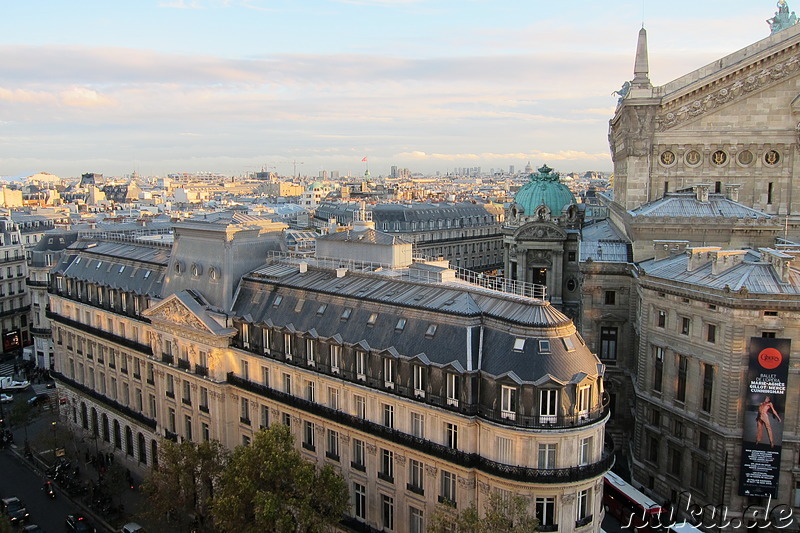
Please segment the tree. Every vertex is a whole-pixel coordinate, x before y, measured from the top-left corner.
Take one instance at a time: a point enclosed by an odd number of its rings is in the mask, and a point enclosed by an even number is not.
[[[148,509],[146,513],[151,519],[162,522],[168,517],[173,521],[169,530],[175,527],[174,521],[178,522],[177,526],[182,529],[192,523],[199,531],[211,531],[210,509],[215,489],[228,462],[229,454],[218,441],[208,441],[196,444],[188,440],[178,444],[168,440],[161,440],[158,467],[153,469],[144,480],[142,488],[148,499]]]
[[[28,428],[31,423],[36,418],[38,411],[30,404],[26,401],[17,401],[12,408],[9,417],[9,423],[14,427],[23,427],[25,434],[25,442],[28,443]]]
[[[431,517],[427,533],[494,533],[498,532],[519,533],[531,533],[536,531],[540,522],[529,513],[529,504],[524,497],[517,495],[504,498],[498,491],[493,491],[484,505],[482,518],[474,503],[469,507],[459,513],[451,506],[444,504],[438,505]]]
[[[280,533],[317,533],[327,531],[341,519],[349,507],[349,497],[345,481],[329,464],[318,470],[315,465],[305,460],[294,447],[294,440],[287,426],[277,424],[257,432],[251,445],[242,445],[235,449],[224,473],[212,507],[212,514],[216,526],[223,532],[259,533],[265,531]]]

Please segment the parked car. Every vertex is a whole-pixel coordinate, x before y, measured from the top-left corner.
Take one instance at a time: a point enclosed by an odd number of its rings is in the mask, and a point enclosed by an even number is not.
[[[81,513],[77,513],[68,516],[65,523],[67,532],[72,533],[96,533],[96,529],[90,519]]]
[[[145,530],[137,523],[132,522],[124,525],[122,529],[121,528],[121,533],[145,533]]]
[[[2,512],[8,516],[12,524],[16,525],[26,521],[30,516],[24,504],[16,497],[10,497],[2,500]]]
[[[45,532],[40,526],[33,524],[31,525],[26,526],[22,529],[23,533],[45,533]]]
[[[9,403],[13,402],[13,396],[8,394],[2,393],[0,393],[0,403]]]
[[[43,406],[48,404],[50,401],[50,395],[42,393],[35,395],[28,399],[28,404],[33,407]]]

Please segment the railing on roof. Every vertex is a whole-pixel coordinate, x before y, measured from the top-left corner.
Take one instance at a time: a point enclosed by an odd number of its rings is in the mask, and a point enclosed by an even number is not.
[[[397,278],[430,283],[440,283],[444,281],[441,271],[435,271],[411,268],[396,268],[384,263],[330,258],[318,258],[305,253],[269,251],[267,260],[294,263],[304,262],[313,267],[333,270],[342,268],[356,272],[369,273],[389,271]],[[455,272],[456,278],[481,288],[513,295],[543,300],[547,297],[546,286],[508,279],[498,276],[493,276],[448,264],[447,268]],[[415,263],[434,263],[439,261],[414,253],[412,258]]]
[[[169,227],[165,228],[146,228],[131,230],[120,230],[116,231],[102,230],[82,230],[78,232],[78,240],[99,240],[140,244],[144,244],[168,248],[172,247],[172,240],[163,240],[147,239],[147,237],[154,237],[168,235],[172,235],[172,228]]]

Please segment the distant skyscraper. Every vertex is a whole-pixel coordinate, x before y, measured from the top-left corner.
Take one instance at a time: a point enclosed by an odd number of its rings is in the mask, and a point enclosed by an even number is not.
[[[509,168],[509,174],[512,174],[513,176],[515,168],[514,165],[510,165]]]
[[[396,178],[397,176],[397,166],[392,165],[391,168],[390,177],[392,178]]]

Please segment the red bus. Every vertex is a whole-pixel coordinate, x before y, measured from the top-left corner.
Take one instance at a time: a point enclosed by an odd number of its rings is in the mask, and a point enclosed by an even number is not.
[[[660,505],[639,491],[612,472],[608,472],[604,478],[603,504],[606,512],[617,519],[622,527],[628,527],[640,532],[649,532],[656,533],[661,530],[661,513],[665,512]]]

